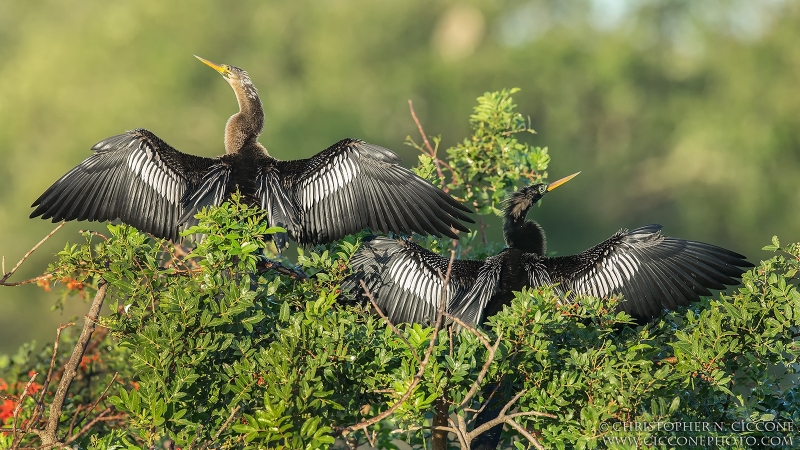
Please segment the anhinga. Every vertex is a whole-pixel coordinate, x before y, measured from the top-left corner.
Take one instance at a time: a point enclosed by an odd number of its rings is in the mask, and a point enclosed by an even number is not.
[[[459,221],[473,222],[463,213],[470,211],[441,190],[399,165],[400,158],[390,150],[355,139],[344,139],[309,159],[280,161],[270,156],[257,139],[264,126],[264,113],[255,87],[246,72],[234,66],[216,64],[198,57],[204,63],[218,71],[233,88],[240,110],[227,121],[224,140],[225,154],[215,158],[200,157],[179,152],[147,130],[139,129],[105,139],[92,148],[93,154],[58,180],[35,201],[32,217],[52,218],[54,222],[64,220],[121,221],[158,237],[177,240],[179,230],[194,221],[193,215],[203,206],[218,205],[238,190],[246,202],[267,210],[269,224],[284,227],[293,239],[302,244],[326,243],[367,228],[381,232],[418,233],[456,237],[452,229],[467,230]],[[281,234],[274,237],[278,249],[286,245],[286,237]]]
[[[545,234],[536,222],[526,220],[527,213],[543,196],[578,174],[574,174],[549,184],[535,184],[521,189],[510,196],[504,207],[504,236],[508,248],[485,260],[454,260],[450,280],[445,292],[446,311],[469,324],[480,325],[487,317],[496,313],[513,298],[512,292],[523,288],[555,283],[560,294],[588,294],[599,297],[622,294],[625,300],[617,306],[640,321],[650,319],[666,309],[672,309],[711,294],[708,289],[724,289],[726,285],[737,284],[744,267],[752,267],[741,255],[713,245],[663,236],[660,225],[649,225],[629,231],[620,230],[607,240],[577,255],[547,258]],[[361,293],[360,280],[364,280],[377,304],[392,322],[431,323],[436,319],[443,286],[442,276],[448,270],[449,260],[407,240],[373,237],[350,259],[354,273],[344,284],[343,289]],[[476,428],[497,417],[504,401],[496,397],[511,396],[512,384],[504,380],[498,392],[507,392],[493,397],[497,386],[491,382],[482,388],[486,401],[475,421]],[[472,441],[472,448],[484,450],[497,448],[503,425],[497,425]]]
[[[446,310],[468,324],[480,325],[486,317],[493,315],[513,298],[512,292],[523,288],[558,283],[556,289],[563,294],[589,294],[600,298],[622,294],[625,300],[617,306],[639,320],[651,319],[665,309],[673,309],[712,294],[708,289],[724,289],[726,285],[737,284],[744,267],[752,267],[742,255],[710,244],[668,237],[661,234],[661,225],[649,225],[629,231],[621,230],[605,241],[577,255],[548,257],[544,232],[536,222],[526,220],[527,213],[543,196],[578,174],[574,174],[549,184],[535,184],[521,189],[510,196],[504,207],[504,236],[508,247],[498,254],[483,260],[454,260],[445,296]],[[344,288],[354,292],[361,292],[359,280],[364,280],[378,305],[392,322],[429,323],[435,321],[443,285],[440,275],[446,273],[450,260],[421,247],[413,242],[382,237],[367,239],[350,261],[354,274],[346,281]]]

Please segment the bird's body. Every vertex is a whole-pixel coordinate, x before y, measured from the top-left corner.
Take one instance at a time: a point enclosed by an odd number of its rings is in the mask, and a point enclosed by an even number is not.
[[[546,256],[546,243],[543,231],[535,222],[525,220],[528,211],[543,195],[565,181],[561,180],[548,186],[541,184],[521,189],[510,198],[505,207],[504,234],[509,247],[483,261],[454,260],[445,296],[447,311],[468,324],[480,325],[484,319],[496,313],[513,298],[513,292],[529,287],[556,284],[556,289],[570,301],[577,293],[605,297],[621,294],[625,299],[618,307],[637,319],[645,320],[655,316],[665,309],[673,309],[711,294],[710,289],[724,289],[726,285],[737,284],[744,267],[752,266],[741,255],[714,245],[663,236],[658,225],[650,225],[632,230],[621,230],[605,241],[577,255],[554,257]],[[446,274],[449,259],[429,251],[412,242],[375,236],[367,241],[351,260],[354,274],[345,283],[345,289],[358,292],[357,284],[363,279],[378,305],[393,322],[431,323],[435,321],[444,281],[440,275]]]
[[[447,312],[468,324],[477,325],[498,312],[513,299],[513,293],[524,288],[553,284],[566,301],[572,301],[576,293],[604,297],[622,294],[625,300],[617,306],[640,321],[651,319],[666,309],[673,309],[711,294],[710,289],[724,289],[726,285],[736,284],[745,267],[751,266],[742,255],[713,245],[663,236],[658,225],[650,225],[629,231],[621,230],[605,241],[577,255],[554,257],[546,257],[546,242],[544,232],[536,222],[525,220],[529,209],[546,193],[569,180],[572,175],[548,185],[541,184],[526,187],[511,195],[505,206],[504,235],[508,248],[484,260],[453,260],[448,285],[443,282],[451,261],[410,241],[378,237],[368,239],[350,261],[354,274],[343,284],[343,290],[360,293],[362,280],[376,303],[392,322],[434,323],[443,294]],[[479,427],[497,417],[515,390],[513,382],[506,377],[500,384],[488,383],[482,389],[485,402],[476,417],[474,427]],[[472,448],[497,449],[502,429],[501,423],[483,433],[472,442]]]
[[[366,228],[383,232],[418,233],[455,237],[454,229],[467,231],[460,221],[472,221],[464,214],[468,209],[431,184],[399,165],[400,158],[390,150],[355,139],[344,139],[309,159],[281,161],[272,157],[258,140],[264,124],[264,113],[257,91],[246,72],[233,66],[215,64],[199,58],[205,63],[221,73],[234,89],[240,110],[229,118],[225,130],[225,154],[214,158],[201,157],[177,151],[148,130],[139,129],[105,139],[93,147],[94,154],[59,179],[34,202],[35,209],[31,215],[54,220],[119,220],[158,237],[176,240],[181,229],[193,223],[195,213],[204,206],[219,205],[237,191],[246,203],[266,209],[270,224],[283,227],[300,244],[327,243]],[[285,236],[279,234],[274,238],[280,249],[285,243]]]

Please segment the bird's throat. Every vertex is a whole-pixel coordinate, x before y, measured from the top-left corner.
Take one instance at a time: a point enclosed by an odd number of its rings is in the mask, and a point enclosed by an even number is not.
[[[230,117],[226,125],[225,140],[225,148],[227,154],[237,153],[244,147],[255,143],[263,129],[264,119],[264,114],[260,103],[257,98],[254,102],[248,104],[237,113]]]
[[[528,221],[523,218],[516,220],[505,219],[504,224],[504,236],[507,246],[524,252],[536,254],[540,256],[545,256],[546,250],[546,240],[544,231],[538,223],[534,221]]]

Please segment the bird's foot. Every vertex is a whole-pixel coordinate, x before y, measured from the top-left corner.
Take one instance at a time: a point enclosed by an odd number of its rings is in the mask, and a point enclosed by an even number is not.
[[[282,263],[270,259],[261,254],[256,267],[259,272],[266,272],[272,270],[278,272],[279,274],[286,275],[298,280],[302,281],[308,278],[306,274],[298,267],[285,267]]]

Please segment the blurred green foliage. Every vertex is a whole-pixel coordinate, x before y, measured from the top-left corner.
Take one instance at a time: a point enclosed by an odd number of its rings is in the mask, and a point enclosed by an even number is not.
[[[406,136],[418,136],[405,101],[412,99],[425,129],[441,135],[444,148],[457,144],[469,125],[464,118],[478,94],[508,86],[522,87],[515,100],[540,134],[519,139],[532,144],[546,143],[555,162],[549,170],[558,175],[583,170],[582,177],[538,210],[537,218],[550,233],[552,248],[562,253],[578,252],[621,228],[661,222],[670,235],[716,243],[757,258],[760,245],[774,234],[797,238],[800,210],[800,193],[796,182],[800,164],[800,46],[800,3],[796,0],[713,0],[698,2],[683,0],[582,0],[562,2],[548,0],[462,1],[259,1],[171,3],[157,1],[111,2],[92,0],[65,3],[49,0],[41,2],[0,1],[0,181],[0,254],[5,255],[7,269],[51,228],[44,220],[27,220],[31,202],[60,176],[88,155],[90,147],[101,139],[137,127],[148,128],[180,150],[208,156],[221,154],[224,122],[237,106],[229,87],[191,54],[246,68],[260,90],[268,120],[262,141],[277,158],[306,157],[349,135],[400,151],[409,167],[418,155],[401,145]],[[0,303],[0,350],[13,351],[36,328],[40,341],[49,340],[59,320],[67,321],[77,308],[56,319],[44,313],[53,302],[34,287],[3,290]],[[80,228],[104,229],[100,224],[72,224],[24,265],[21,277],[38,274],[70,234]]]
[[[191,57],[192,53],[247,69],[260,90],[268,120],[262,142],[279,158],[306,157],[349,135],[399,150],[410,166],[418,155],[401,145],[407,135],[417,136],[405,102],[412,98],[425,129],[441,135],[444,148],[457,144],[470,126],[464,118],[478,94],[506,86],[521,86],[515,100],[540,134],[521,139],[534,145],[546,143],[554,160],[551,172],[564,175],[582,169],[582,175],[536,212],[537,220],[548,230],[552,249],[565,253],[580,251],[620,228],[662,222],[668,234],[723,245],[758,259],[760,245],[774,233],[796,241],[800,218],[797,174],[800,167],[800,45],[800,1],[713,0],[698,2],[684,0],[480,1],[403,2],[267,1],[169,3],[156,1],[112,2],[88,0],[79,3],[0,1],[0,181],[0,253],[6,257],[6,270],[51,228],[47,221],[27,219],[30,203],[51,183],[89,154],[88,148],[100,139],[137,127],[148,128],[182,151],[210,156],[221,153],[224,122],[236,107],[231,91],[219,77]],[[30,285],[0,292],[0,351],[12,352],[34,332],[41,343],[51,339],[57,323],[81,313],[83,306],[68,302],[65,316],[43,314],[52,304],[51,296]],[[78,228],[105,229],[101,224],[70,224],[28,261],[18,275],[21,279],[38,273]]]

